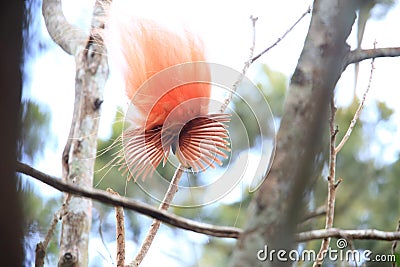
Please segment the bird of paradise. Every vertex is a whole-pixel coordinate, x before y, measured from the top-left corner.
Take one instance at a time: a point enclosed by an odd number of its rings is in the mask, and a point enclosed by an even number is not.
[[[227,158],[227,154],[230,150],[226,123],[229,122],[229,114],[209,114],[209,107],[211,88],[211,77],[209,65],[205,63],[205,55],[203,43],[186,30],[182,35],[169,30],[150,20],[142,19],[134,19],[126,23],[120,22],[117,26],[120,57],[117,66],[124,80],[127,94],[133,107],[134,112],[127,115],[126,120],[130,121],[133,127],[123,133],[123,164],[130,172],[129,177],[144,179],[152,175],[156,167],[162,163],[165,164],[171,150],[184,168],[189,168],[196,172],[204,171],[209,167],[215,168],[216,164],[222,165],[222,159]]]

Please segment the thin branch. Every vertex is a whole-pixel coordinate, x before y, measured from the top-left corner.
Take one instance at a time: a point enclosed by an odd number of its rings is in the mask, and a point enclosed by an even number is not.
[[[117,254],[116,258],[117,262],[117,267],[125,267],[125,233],[124,216],[124,212],[122,207],[118,206],[115,207],[116,219],[116,230],[117,250]],[[107,188],[106,191],[114,195],[119,196],[119,194],[110,188]]]
[[[326,217],[326,222],[325,229],[329,230],[329,229],[333,227],[334,209],[335,203],[336,189],[343,179],[341,178],[335,181],[336,157],[349,138],[356,123],[360,115],[362,110],[368,93],[372,82],[373,73],[374,69],[374,57],[371,63],[371,68],[368,86],[359,105],[349,126],[346,133],[340,142],[337,146],[335,145],[336,141],[336,137],[338,130],[334,125],[336,109],[334,105],[334,96],[332,93],[331,100],[331,107],[330,130],[331,134],[330,147],[329,167],[328,186],[328,205]],[[321,266],[325,255],[329,247],[330,238],[324,238],[321,245],[321,248],[318,254],[317,259],[313,266]],[[373,46],[376,47],[376,41]]]
[[[344,237],[344,238],[347,242],[348,246],[351,251],[356,251],[356,249],[353,242],[353,239],[347,236]],[[358,266],[357,260],[354,261],[355,267],[359,267]]]
[[[62,7],[61,0],[43,0],[42,8],[42,12],[47,29],[53,41],[58,45],[66,52],[71,55],[76,55],[80,47],[84,46],[87,36],[82,30],[68,23],[62,11]]]
[[[154,219],[146,236],[133,262],[127,266],[139,266],[142,261],[146,255],[156,235],[161,224],[161,220]],[[181,177],[183,173],[183,169],[180,164],[175,171],[174,175],[170,183],[167,191],[162,202],[159,207],[159,210],[163,210],[166,211],[169,207],[178,189],[179,182]]]
[[[314,240],[329,238],[342,238],[358,240],[372,240],[391,241],[400,240],[400,232],[387,232],[374,229],[352,230],[346,230],[335,228],[328,229],[322,229],[309,231],[295,234],[295,240],[298,242],[304,242]]]
[[[305,214],[299,222],[297,226],[297,229],[299,230],[306,229],[304,228],[308,226],[307,225],[313,221],[311,220],[320,216],[325,216],[327,211],[326,205],[322,205],[317,208],[316,209]]]
[[[350,51],[345,59],[344,66],[345,67],[346,67],[350,64],[362,61],[368,59],[376,58],[381,57],[396,57],[400,56],[400,47],[391,47],[389,48],[382,48],[359,50],[354,50]]]
[[[60,209],[60,210],[55,213],[54,212],[53,218],[44,240],[38,243],[35,250],[36,254],[35,263],[35,267],[44,266],[44,259],[46,255],[46,251],[50,241],[53,236],[55,232],[56,227],[59,221],[61,221],[63,217],[66,213],[67,207],[71,198],[71,194],[67,194],[65,201]]]
[[[396,251],[397,244],[397,240],[393,241],[393,242],[391,250],[392,255],[395,255]],[[396,232],[399,232],[400,234],[400,220],[399,220],[396,228]],[[397,262],[393,262],[392,267],[396,267],[397,264],[395,263]]]
[[[336,153],[335,149],[336,137],[338,130],[335,126],[335,119],[336,109],[334,101],[334,95],[332,92],[330,104],[331,108],[331,114],[329,123],[330,129],[330,149],[329,164],[328,187],[328,192],[327,209],[326,216],[325,229],[327,230],[333,227],[334,214],[336,191],[338,185],[335,180],[336,162]],[[313,265],[314,267],[318,266],[319,267],[321,266],[325,255],[329,247],[330,241],[330,237],[322,239],[321,247],[318,253],[317,258]]]
[[[268,47],[259,54],[251,59],[250,61],[250,65],[251,64],[267,52],[277,45],[285,38],[287,34],[293,30],[294,28],[306,15],[311,13],[311,6],[308,7],[308,8],[293,25],[279,38],[277,39],[275,43]]]
[[[62,220],[63,217],[66,213],[69,202],[71,198],[71,194],[67,194],[66,198],[61,208],[58,212],[54,214],[52,224],[51,222],[51,226],[43,242],[43,245],[45,249],[46,249],[50,241],[50,240],[54,234],[55,228],[58,222],[58,221]]]
[[[242,233],[241,229],[233,227],[219,226],[198,222],[181,217],[156,208],[147,204],[124,197],[116,196],[111,195],[105,191],[92,188],[86,188],[63,182],[61,179],[48,175],[20,162],[16,162],[16,171],[30,176],[46,184],[51,186],[60,191],[66,192],[99,201],[103,203],[121,207],[138,212],[142,214],[159,220],[172,226],[216,237],[237,238]]]
[[[55,213],[54,214],[51,223],[44,240],[40,242],[36,245],[35,256],[35,267],[39,267],[44,266],[44,259],[46,255],[46,251],[50,241],[54,234],[56,229],[56,227],[59,221],[61,221],[66,212],[69,202],[71,198],[71,194],[67,194],[67,195],[63,204],[61,208]]]
[[[227,97],[224,101],[220,109],[221,114],[225,111],[232,99],[233,94],[237,89],[239,85],[242,81],[245,76],[247,71],[250,66],[251,65],[255,47],[256,39],[256,23],[258,19],[257,17],[250,16],[250,18],[252,22],[253,35],[252,40],[252,44],[250,48],[250,51],[249,58],[244,64],[242,71],[240,75],[232,87],[232,92],[229,92],[228,96]]]
[[[113,262],[113,258],[104,238],[102,227],[103,221],[101,216],[98,217],[99,221],[98,234],[99,234],[102,244],[106,250],[107,253],[109,258],[109,262]],[[107,261],[106,256],[101,254],[101,257]]]
[[[303,217],[301,221],[303,223],[309,220],[319,216],[325,215],[327,210],[326,205],[321,205],[323,206],[320,206],[314,210],[308,213]]]
[[[356,123],[360,115],[365,103],[366,99],[367,96],[371,86],[373,74],[375,68],[374,66],[374,62],[375,58],[373,58],[371,62],[371,67],[368,85],[366,90],[363,95],[363,97],[361,101],[347,130],[346,133],[340,142],[336,147],[335,149],[335,153],[338,153],[342,148],[349,138]]]

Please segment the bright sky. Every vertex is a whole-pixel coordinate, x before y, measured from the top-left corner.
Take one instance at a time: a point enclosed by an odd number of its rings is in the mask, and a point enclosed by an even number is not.
[[[201,36],[208,49],[209,61],[226,65],[240,71],[248,57],[252,38],[250,15],[258,17],[256,29],[256,54],[276,41],[307,9],[312,1],[269,1],[261,0],[239,1],[221,1],[208,0],[202,1],[130,1],[135,14],[139,14],[169,23],[182,23]],[[38,161],[35,167],[47,173],[61,177],[61,154],[68,134],[73,107],[75,66],[73,57],[67,55],[58,47],[52,45],[49,50],[44,52],[36,61],[28,63],[27,67],[32,79],[29,95],[33,98],[49,107],[52,117],[51,127],[57,143],[56,150],[53,145],[46,148],[44,158]],[[300,54],[311,16],[309,14],[280,44],[258,60],[249,70],[248,75],[252,80],[258,64],[266,63],[271,69],[282,72],[289,77],[293,72]],[[393,121],[400,122],[399,96],[400,76],[400,58],[388,58],[375,60],[375,70],[370,94],[367,101],[367,106],[374,98],[384,101],[392,108],[397,109]],[[400,46],[400,8],[397,4],[382,20],[368,21],[362,48],[372,48],[375,38],[379,47]],[[101,122],[100,136],[107,138],[115,112],[115,106],[126,101],[121,87],[118,83],[110,82],[105,91]],[[71,0],[63,2],[63,9],[68,20],[74,24],[87,26],[90,22],[90,11],[94,1]],[[337,100],[341,105],[348,104],[352,99],[354,71],[350,65],[339,82]],[[382,154],[384,160],[392,161],[400,149],[400,129],[392,130],[380,129],[383,136],[381,141],[391,145]],[[361,96],[367,85],[370,69],[370,60],[360,64],[357,94]],[[55,191],[46,186],[41,186],[41,190],[44,195],[53,195]],[[353,48],[355,43],[354,33],[349,39]],[[42,31],[48,35],[43,23]]]

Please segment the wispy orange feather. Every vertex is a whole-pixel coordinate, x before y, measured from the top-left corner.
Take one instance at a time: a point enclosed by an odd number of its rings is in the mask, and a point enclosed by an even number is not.
[[[208,115],[208,107],[211,90],[210,83],[196,82],[174,87],[177,80],[204,81],[210,81],[210,69],[198,68],[194,65],[187,65],[174,72],[174,77],[167,75],[153,80],[154,75],[171,67],[188,62],[205,61],[203,44],[188,32],[181,34],[174,33],[162,27],[153,21],[141,19],[134,19],[127,23],[118,25],[120,32],[118,37],[123,60],[119,66],[125,81],[127,95],[138,113],[133,118],[129,118],[135,125],[134,130],[130,130],[123,134],[125,164],[134,178],[150,176],[158,165],[167,158],[172,149],[183,166],[199,171],[205,170],[208,166],[215,167],[215,162],[221,166],[222,162],[218,157],[227,158],[226,153],[229,149],[228,135],[225,123],[230,120],[227,115],[220,114]]]

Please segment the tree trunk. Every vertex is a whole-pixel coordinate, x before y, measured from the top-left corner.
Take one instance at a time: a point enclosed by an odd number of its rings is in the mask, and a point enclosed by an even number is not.
[[[256,254],[267,246],[269,251],[274,250],[284,249],[288,252],[293,246],[292,237],[301,214],[305,210],[304,197],[312,177],[316,175],[317,163],[321,157],[322,137],[328,127],[327,111],[336,84],[343,70],[344,59],[349,50],[346,40],[350,32],[355,19],[355,1],[341,0],[316,0],[314,4],[310,26],[299,61],[291,80],[285,104],[284,111],[277,137],[277,146],[276,155],[270,172],[267,179],[253,199],[249,211],[248,220],[243,233],[240,237],[234,250],[230,266],[253,266],[290,265],[290,262],[278,262],[275,254],[274,262],[270,262],[269,258],[264,262],[260,261]]]
[[[75,56],[76,60],[75,93],[75,106],[70,135],[63,156],[63,178],[68,182],[73,183],[81,187],[92,187],[93,183],[94,166],[97,148],[97,136],[102,98],[102,93],[108,74],[108,68],[106,54],[100,33],[104,27],[104,10],[105,4],[97,0],[93,12],[92,27],[90,35],[82,39],[82,31],[78,29],[76,38],[71,40],[57,40],[56,36],[62,36],[63,31],[68,31],[72,26],[68,24],[61,12],[61,4],[59,0],[48,0],[43,2],[43,12],[50,35],[55,36],[54,40],[67,52]],[[91,199],[71,195],[66,197],[67,208],[62,221],[62,228],[58,266],[88,266],[88,247],[92,216],[92,203]],[[78,41],[85,40],[80,43],[73,43]]]
[[[0,114],[2,114],[2,121],[3,129],[1,133],[0,144],[1,149],[0,158],[0,171],[1,175],[0,198],[0,208],[2,216],[0,222],[0,261],[2,266],[22,266],[24,255],[22,247],[23,232],[22,222],[21,203],[17,194],[16,185],[15,163],[17,158],[17,140],[19,137],[19,129],[21,90],[22,35],[22,25],[24,18],[23,13],[25,1],[12,1],[4,4],[1,9],[0,20],[0,51],[2,51],[2,57],[0,71],[0,82],[2,90],[2,94],[0,100]]]

